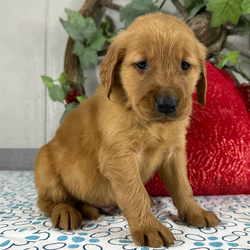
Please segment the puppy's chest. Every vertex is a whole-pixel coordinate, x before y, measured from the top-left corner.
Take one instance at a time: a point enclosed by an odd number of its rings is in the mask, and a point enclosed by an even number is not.
[[[134,151],[137,163],[142,180],[144,184],[162,163],[164,161],[168,161],[173,156],[175,149],[180,142],[178,141],[181,139],[178,134],[174,135],[169,132],[171,131],[157,131],[156,133],[153,131],[149,131],[144,134],[141,138],[137,138],[137,140],[134,145]]]

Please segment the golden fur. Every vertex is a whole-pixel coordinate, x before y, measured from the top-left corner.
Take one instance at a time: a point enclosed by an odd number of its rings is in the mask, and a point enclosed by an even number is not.
[[[35,181],[38,192],[38,206],[47,216],[51,216],[53,226],[66,229],[73,229],[79,227],[83,216],[89,219],[97,219],[100,211],[94,206],[119,206],[128,221],[132,238],[137,245],[146,245],[151,247],[170,246],[173,242],[173,236],[169,229],[161,224],[154,216],[151,210],[151,200],[143,186],[157,169],[178,210],[178,216],[192,225],[199,227],[218,226],[219,220],[213,212],[204,210],[196,204],[187,176],[185,148],[186,141],[185,137],[192,106],[192,94],[197,86],[197,96],[199,103],[203,106],[205,102],[206,82],[205,55],[205,47],[198,42],[193,33],[187,25],[175,17],[157,13],[139,17],[123,32],[119,34],[111,45],[101,65],[100,76],[102,84],[98,88],[93,96],[69,113],[56,132],[55,136],[51,141],[41,148],[37,156],[35,171]],[[155,103],[157,96],[175,96],[178,101],[178,106],[174,113],[166,114],[157,110]],[[145,61],[149,64],[147,69],[142,71],[135,65],[141,61]],[[184,72],[180,65],[184,59],[192,66]]]

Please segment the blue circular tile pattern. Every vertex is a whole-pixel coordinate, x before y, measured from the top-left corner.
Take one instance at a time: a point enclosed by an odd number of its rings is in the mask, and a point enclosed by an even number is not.
[[[101,215],[97,221],[90,221],[83,219],[81,227],[75,230],[69,231],[52,228],[51,219],[44,216],[36,207],[37,195],[34,183],[34,176],[32,172],[7,172],[0,172],[0,249],[46,250],[69,249],[102,250],[102,249],[115,250],[148,250],[151,248],[145,247],[140,248],[135,246],[130,234],[128,223],[122,215],[121,210],[117,212],[118,216],[107,216]],[[186,246],[190,246],[194,250],[211,250],[240,249],[243,245],[246,249],[250,249],[250,222],[249,218],[250,210],[250,195],[238,195],[236,196],[205,196],[195,197],[200,206],[205,209],[212,210],[218,215],[221,221],[220,226],[213,228],[196,228],[177,218],[177,211],[169,197],[154,197],[155,204],[154,211],[154,216],[160,220],[162,224],[168,227],[174,235],[176,249],[187,249]]]

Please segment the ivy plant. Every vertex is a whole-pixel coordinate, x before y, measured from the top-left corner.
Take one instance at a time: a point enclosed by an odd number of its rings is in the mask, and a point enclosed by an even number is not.
[[[209,11],[213,11],[211,23],[212,28],[213,27],[218,26],[227,22],[228,21],[236,25],[237,24],[242,13],[242,5],[241,7],[242,0],[210,0],[207,6],[206,10]]]
[[[100,28],[97,28],[94,19],[89,17],[85,18],[78,12],[67,9],[65,9],[66,15],[67,13],[68,20],[64,20],[60,19],[62,25],[67,33],[74,41],[74,47],[72,53],[78,56],[80,63],[80,67],[82,72],[88,68],[92,62],[96,66],[98,58],[97,52],[104,44],[106,42],[112,42],[113,38],[117,34],[118,30],[111,32],[109,31],[110,25],[108,16],[105,16],[105,21],[102,23]],[[64,104],[66,109],[65,110],[60,121],[61,122],[70,110],[76,107],[79,103],[83,102],[86,98],[84,91],[82,91],[82,85],[67,78],[67,74],[63,71],[58,79],[54,80],[48,76],[41,76],[44,83],[48,90],[50,98],[54,101],[56,101]],[[74,86],[78,94],[70,92]]]
[[[190,13],[188,20],[192,19],[197,14],[204,10],[213,12],[212,13],[211,27],[215,27],[226,23],[230,23],[239,27],[244,28],[240,35],[244,35],[248,31],[250,30],[250,19],[248,14],[250,14],[250,0],[189,0],[184,0],[184,6],[186,10]],[[247,61],[242,62],[239,58],[239,51],[230,51],[226,54],[215,54],[219,59],[219,63],[216,64],[217,68],[222,69],[223,67],[227,67],[231,70],[241,74],[244,78],[249,80],[249,77],[242,71],[241,66],[243,63],[247,63]]]
[[[122,23],[125,19],[125,23],[124,24],[126,29],[131,23],[132,23],[135,18],[141,15],[152,13],[159,11],[159,9],[156,5],[156,3],[159,1],[152,2],[152,0],[134,0],[129,4],[128,4],[120,9],[120,20]]]
[[[63,71],[60,76],[59,79],[55,80],[49,77],[44,75],[42,76],[41,77],[45,85],[48,89],[49,95],[52,100],[60,102],[64,104],[64,100],[67,93],[68,94],[71,88],[69,84],[66,84],[67,77],[65,72]],[[59,82],[59,84],[55,84],[55,82]]]
[[[200,0],[196,1],[192,0],[184,0],[184,6],[187,11],[191,13],[190,14],[188,18],[188,20],[192,19],[196,14],[202,10],[205,10],[207,3],[208,5],[209,0]]]
[[[233,63],[231,64],[236,63],[239,61],[239,51],[231,51],[229,52],[225,55],[219,54],[220,58],[221,56],[221,60],[217,65],[216,64],[217,68],[222,69],[227,63],[228,62]]]
[[[250,64],[250,62],[248,61],[242,61],[239,57],[239,51],[229,51],[226,55],[222,54],[218,54],[216,55],[220,58],[220,62],[216,65],[217,68],[222,69],[223,67],[231,70],[242,75],[243,78],[249,82],[250,82],[250,78],[242,69],[242,65],[245,64]]]
[[[86,70],[89,67],[90,63],[97,64],[98,57],[97,52],[104,44],[106,41],[110,41],[115,34],[116,33],[108,33],[107,31],[109,26],[108,19],[100,26],[102,27],[98,29],[92,17],[85,18],[78,12],[67,9],[64,9],[68,16],[68,20],[67,21],[60,19],[61,23],[68,34],[75,42],[73,50],[73,53],[79,57],[80,62],[82,71]]]
[[[239,0],[184,0],[184,6],[187,11],[191,13],[188,19],[189,20],[202,10],[212,11],[212,17],[211,26],[214,27],[218,26],[225,23],[229,21],[233,24],[237,25],[240,21],[245,23],[249,18],[246,14],[250,14],[250,0],[243,0],[245,1]]]

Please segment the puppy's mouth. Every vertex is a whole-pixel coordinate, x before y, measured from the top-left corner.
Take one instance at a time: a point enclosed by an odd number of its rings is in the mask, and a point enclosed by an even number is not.
[[[155,113],[157,114],[153,114],[147,118],[149,119],[147,120],[154,121],[165,122],[180,121],[185,119],[189,116],[185,115],[181,115],[173,113],[171,114],[163,114]]]

